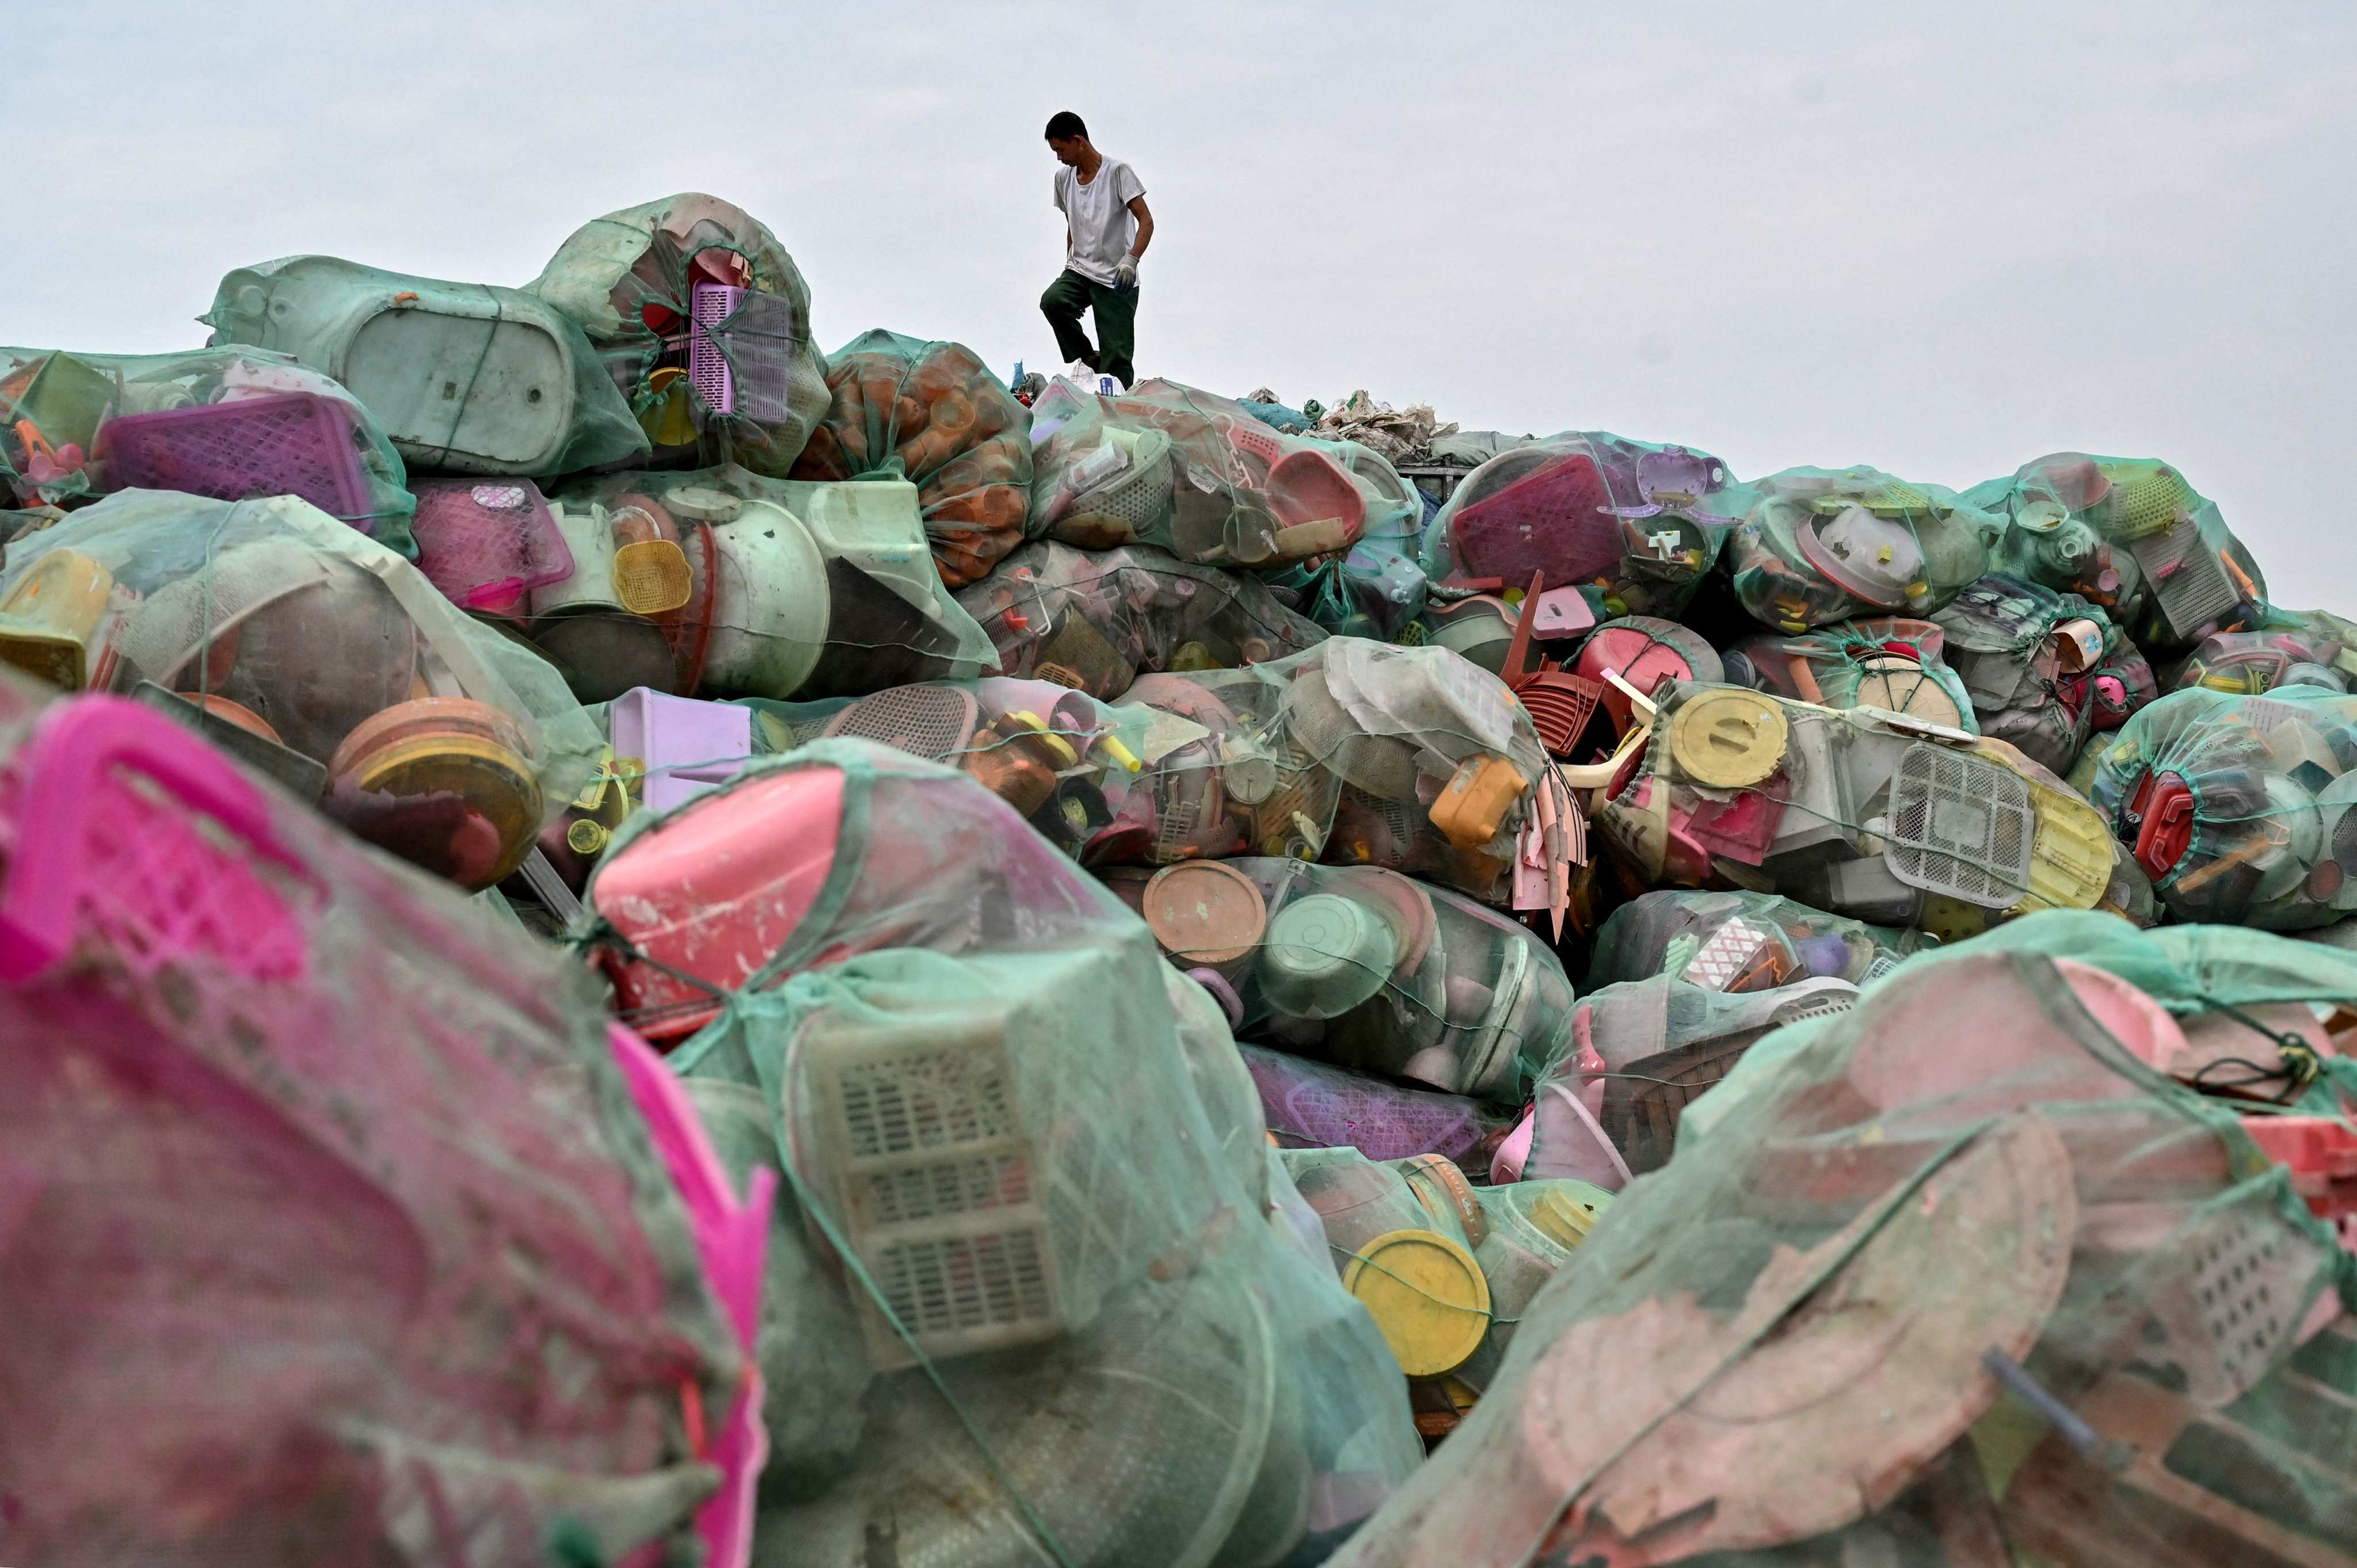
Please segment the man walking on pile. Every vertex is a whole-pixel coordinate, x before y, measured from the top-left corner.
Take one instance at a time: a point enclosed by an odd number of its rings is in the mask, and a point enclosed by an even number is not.
[[[1144,199],[1144,187],[1128,164],[1104,156],[1092,144],[1082,118],[1069,111],[1057,113],[1046,124],[1046,139],[1060,166],[1055,178],[1054,204],[1067,217],[1068,247],[1065,269],[1042,296],[1041,308],[1054,330],[1061,358],[1117,378],[1125,389],[1134,380],[1135,320],[1138,297],[1137,265],[1153,236],[1156,224]],[[1094,310],[1099,344],[1092,348],[1080,323],[1084,311]]]

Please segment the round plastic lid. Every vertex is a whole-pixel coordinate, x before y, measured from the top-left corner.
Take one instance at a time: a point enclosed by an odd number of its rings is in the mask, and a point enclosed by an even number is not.
[[[1281,1012],[1305,1018],[1329,1018],[1346,1013],[1376,993],[1394,970],[1397,948],[1391,925],[1363,904],[1339,895],[1322,894],[1298,898],[1286,906],[1269,923],[1259,967],[1261,986],[1270,1004]]]
[[[1964,714],[1952,695],[1916,660],[1893,654],[1868,658],[1861,661],[1857,700],[1860,704],[1900,713],[1950,727],[1961,727]]]
[[[1220,861],[1196,860],[1168,865],[1154,875],[1145,886],[1141,911],[1158,942],[1171,956],[1188,965],[1220,966],[1241,961],[1258,945],[1266,929],[1265,904],[1258,886],[1242,873]]]
[[[1388,1232],[1367,1243],[1345,1268],[1344,1288],[1367,1308],[1408,1378],[1435,1377],[1454,1370],[1472,1356],[1489,1330],[1491,1300],[1488,1282],[1469,1251],[1440,1233],[1415,1229]]]
[[[664,499],[664,505],[674,516],[690,520],[719,523],[735,521],[743,511],[744,502],[740,498],[719,489],[704,486],[683,486],[670,492]]]
[[[1534,1227],[1563,1248],[1576,1248],[1583,1242],[1612,1197],[1607,1190],[1587,1183],[1567,1180],[1549,1183],[1524,1211]]]
[[[1803,558],[1831,583],[1861,600],[1881,607],[1894,607],[1905,602],[1910,588],[1924,567],[1924,552],[1910,530],[1902,523],[1879,517],[1863,506],[1854,505],[1830,518],[1803,522],[1794,538]]]
[[[1789,741],[1789,724],[1778,704],[1759,693],[1741,689],[1728,688],[1706,691],[1680,707],[1671,725],[1672,754],[1683,772],[1693,780],[1711,788],[1738,789],[1758,784],[1771,776],[1783,758]]]

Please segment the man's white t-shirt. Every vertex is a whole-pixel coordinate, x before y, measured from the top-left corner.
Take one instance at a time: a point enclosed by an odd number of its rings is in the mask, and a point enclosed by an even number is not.
[[[1103,157],[1093,178],[1082,183],[1076,168],[1060,166],[1054,182],[1054,205],[1066,215],[1072,240],[1066,263],[1071,270],[1106,287],[1114,285],[1114,264],[1130,251],[1136,223],[1126,204],[1144,193],[1144,187],[1130,166],[1118,159]]]

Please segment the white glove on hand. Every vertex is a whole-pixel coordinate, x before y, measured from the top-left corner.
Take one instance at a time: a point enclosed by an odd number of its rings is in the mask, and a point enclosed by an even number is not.
[[[1138,275],[1136,259],[1131,255],[1125,255],[1116,263],[1114,270],[1115,287],[1125,290],[1134,289],[1137,286]]]

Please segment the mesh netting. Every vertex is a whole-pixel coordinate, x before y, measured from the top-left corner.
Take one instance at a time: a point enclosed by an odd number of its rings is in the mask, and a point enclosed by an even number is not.
[[[1956,672],[1943,659],[1944,638],[1938,624],[1896,618],[1878,618],[1837,623],[1797,637],[1749,637],[1722,655],[1728,676],[1776,694],[1836,709],[1867,706],[1979,734],[1974,705]]]
[[[1862,616],[1900,613],[1921,617],[1937,611],[1987,568],[2003,526],[1998,517],[1940,487],[1910,483],[1867,467],[1836,470],[1800,467],[1744,486],[1745,509],[1727,549],[1735,592],[1748,613],[1765,625],[1789,633]]]
[[[776,480],[732,465],[683,472],[629,472],[575,479],[556,494],[557,521],[575,564],[570,576],[533,589],[522,604],[525,635],[562,671],[584,702],[608,702],[640,685],[670,694],[780,698],[858,694],[926,678],[974,676],[995,661],[988,638],[944,588],[927,542],[914,486],[878,478],[850,483]]]
[[[1266,1047],[1245,1045],[1242,1049],[1259,1096],[1268,1131],[1286,1147],[1354,1147],[1374,1161],[1401,1159],[1435,1153],[1485,1176],[1495,1146],[1511,1128],[1510,1119],[1469,1098],[1392,1083]]]
[[[1304,650],[1324,639],[1322,628],[1280,604],[1257,576],[1180,561],[1162,550],[1142,545],[1087,552],[1050,540],[1026,544],[1001,561],[986,577],[959,591],[959,601],[990,634],[1003,673],[1053,680],[1107,701],[1120,697],[1141,673],[1228,668],[1263,662]]]
[[[2150,876],[2162,902],[2176,918],[2289,929],[2329,924],[2357,909],[2357,820],[2347,809],[2357,798],[2357,698],[2317,686],[2292,685],[2262,696],[2240,696],[2202,688],[2172,693],[2132,717],[2098,757],[2088,797]]]
[[[2158,460],[2059,453],[2030,461],[2010,478],[1977,485],[1964,499],[2007,521],[1996,560],[2013,573],[2104,607],[2149,650],[2183,650],[2212,631],[2247,627],[2263,609],[2266,587],[2255,559],[2228,529],[2215,504],[2195,491],[2176,468]]]
[[[205,322],[215,345],[249,344],[283,351],[342,383],[371,413],[412,469],[543,477],[645,456],[649,444],[576,324],[533,295],[507,287],[426,279],[317,255],[286,258],[233,271],[222,278]]]
[[[1279,434],[1232,400],[1164,381],[1146,381],[1126,394],[1103,398],[1059,380],[1033,407],[1034,470],[1029,530],[1091,550],[1146,542],[1199,564],[1271,569],[1349,549],[1364,536],[1371,519],[1394,518],[1404,503],[1395,474],[1382,481],[1361,477],[1379,457],[1347,455],[1340,445]]]
[[[416,556],[404,463],[371,412],[335,381],[279,353],[227,348],[145,356],[114,356],[0,348],[0,478],[20,503],[64,503],[128,489],[172,489],[224,499],[285,494],[296,496],[404,555]]]
[[[1260,1115],[1250,1080],[1214,1011],[1182,1002],[1142,924],[968,777],[867,743],[834,739],[760,763],[679,810],[627,827],[590,886],[588,938],[604,950],[620,998],[662,1034],[705,1025],[673,1054],[674,1069],[756,1096],[803,1223],[770,1237],[808,1258],[770,1268],[808,1300],[772,1305],[763,1345],[781,1378],[813,1355],[856,1359],[834,1383],[866,1391],[827,1431],[792,1423],[766,1479],[764,1551],[851,1561],[884,1539],[908,1562],[1276,1563],[1307,1542],[1336,1541],[1405,1477],[1419,1446],[1377,1330],[1321,1261],[1305,1256],[1281,1178],[1255,1150]],[[737,1145],[752,1137],[752,1110],[738,1097]]]
[[[2073,595],[2058,593],[2019,576],[1995,572],[1971,584],[1935,618],[1945,635],[1948,660],[1963,678],[1982,732],[2007,742],[2054,773],[2068,774],[2093,734],[2115,728],[2158,693],[2154,673],[2143,653],[2103,609]]]
[[[2318,635],[2319,629],[2294,618],[2283,618],[2293,624],[2251,631],[2213,633],[2201,639],[2173,673],[2170,687],[2175,690],[2196,688],[2237,694],[2258,695],[2286,685],[2315,686],[2343,693],[2349,690],[2349,673],[2338,663],[2346,645],[2338,635]]]
[[[1466,476],[1422,535],[1423,565],[1434,580],[1458,586],[1523,589],[1541,572],[1551,587],[1591,584],[1600,588],[1609,615],[1676,615],[1714,566],[1746,498],[1722,461],[1696,449],[1632,441],[1603,432],[1573,432],[1497,455]]]
[[[1657,689],[1648,740],[1598,800],[1594,822],[1607,846],[1646,886],[1735,885],[1889,927],[1919,928],[1947,940],[2042,908],[2095,908],[2113,883],[2114,855],[2104,819],[2056,777],[2004,742],[1866,708],[1836,712],[1745,689],[1678,682]]]
[[[1586,982],[1589,989],[1672,972],[1703,988],[1731,993],[1764,990],[1805,978],[1835,979],[1861,985],[1889,972],[1900,959],[1928,943],[1923,933],[1890,929],[1824,912],[1780,896],[1738,891],[1663,890],[1644,893],[1612,912],[1597,933]]]
[[[1437,1455],[1335,1561],[1345,1565],[1710,1562],[2326,1563],[2354,1551],[2336,1440],[2319,1454],[2313,1412],[2357,1389],[2356,1339],[2342,1311],[2350,1264],[2231,1113],[2149,1069],[2143,1054],[2174,1026],[2153,1001],[2102,971],[2028,955],[1975,952],[1911,969],[1767,1065],[1709,1135],[1620,1196],[1534,1305],[1486,1397]],[[1957,1017],[2006,1019],[1971,1052],[1953,1048]]]
[[[957,343],[930,342],[879,329],[863,335],[829,357],[827,377],[833,404],[795,466],[794,478],[813,480],[842,480],[879,476],[907,479],[917,485],[929,538],[945,584],[955,589],[984,577],[1023,538],[1029,508],[1032,465],[1028,413],[968,348]]]
[[[111,696],[62,701],[37,717],[13,679],[0,686],[0,1270],[10,1302],[0,1361],[11,1417],[0,1429],[1,1529],[16,1562],[502,1563],[691,1553],[690,1529],[729,1464],[741,1515],[751,1473],[721,1447],[759,1434],[737,1424],[747,1371],[666,1147],[635,1102],[630,1061],[577,967],[248,779],[165,718]]]
[[[405,560],[291,496],[229,503],[156,490],[120,493],[12,546],[0,582],[0,660],[67,686],[161,699],[183,693],[242,738],[240,750],[364,838],[471,888],[488,886],[515,870],[537,833],[590,779],[597,751],[597,731],[546,661],[460,612]]]
[[[696,466],[731,463],[780,479],[790,472],[827,407],[826,366],[811,336],[811,294],[794,262],[765,226],[737,207],[706,194],[683,193],[594,219],[566,239],[529,289],[586,331],[635,417],[644,440],[661,457]]]

